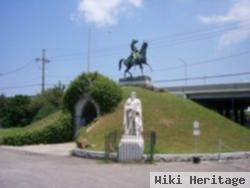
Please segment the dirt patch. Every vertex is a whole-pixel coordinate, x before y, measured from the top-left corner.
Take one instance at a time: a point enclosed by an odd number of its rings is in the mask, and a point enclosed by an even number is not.
[[[166,128],[170,128],[174,126],[174,122],[172,120],[165,118],[164,119],[160,119],[160,125],[161,125]]]

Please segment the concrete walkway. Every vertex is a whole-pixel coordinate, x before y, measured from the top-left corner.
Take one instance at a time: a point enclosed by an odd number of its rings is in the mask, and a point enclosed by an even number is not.
[[[8,149],[25,151],[25,152],[37,154],[42,154],[60,156],[68,156],[72,153],[71,152],[76,146],[75,142],[67,142],[69,143],[51,144],[41,144],[37,145],[19,146],[0,146],[0,148],[4,148]]]

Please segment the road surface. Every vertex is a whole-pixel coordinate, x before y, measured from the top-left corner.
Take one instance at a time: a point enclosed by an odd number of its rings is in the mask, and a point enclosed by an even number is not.
[[[202,162],[199,164],[193,164],[190,162],[168,163],[144,164],[127,164],[111,163],[107,164],[102,161],[98,161],[79,158],[66,156],[59,156],[36,154],[32,154],[22,151],[17,151],[8,149],[0,148],[0,188],[45,188],[49,187],[58,188],[69,188],[73,187],[94,188],[141,188],[149,188],[149,172],[152,171],[250,171],[250,159],[218,162]]]

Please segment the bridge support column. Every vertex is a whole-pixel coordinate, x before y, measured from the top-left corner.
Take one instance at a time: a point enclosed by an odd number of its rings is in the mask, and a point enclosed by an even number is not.
[[[244,108],[241,108],[240,111],[240,122],[243,126],[245,123],[245,112]]]
[[[231,117],[230,112],[230,108],[226,108],[225,111],[225,116],[230,119]]]
[[[234,121],[238,123],[239,122],[239,118],[238,109],[236,107],[233,111]]]
[[[218,108],[217,110],[219,114],[224,115],[223,113],[223,109],[222,108]]]

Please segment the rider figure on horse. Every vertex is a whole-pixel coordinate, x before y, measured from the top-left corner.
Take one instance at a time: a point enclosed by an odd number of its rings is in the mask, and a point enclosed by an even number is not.
[[[130,46],[131,48],[132,53],[131,51],[132,58],[132,62],[133,60],[135,62],[140,56],[138,48],[134,45],[137,43],[138,43],[138,41],[133,39]]]

